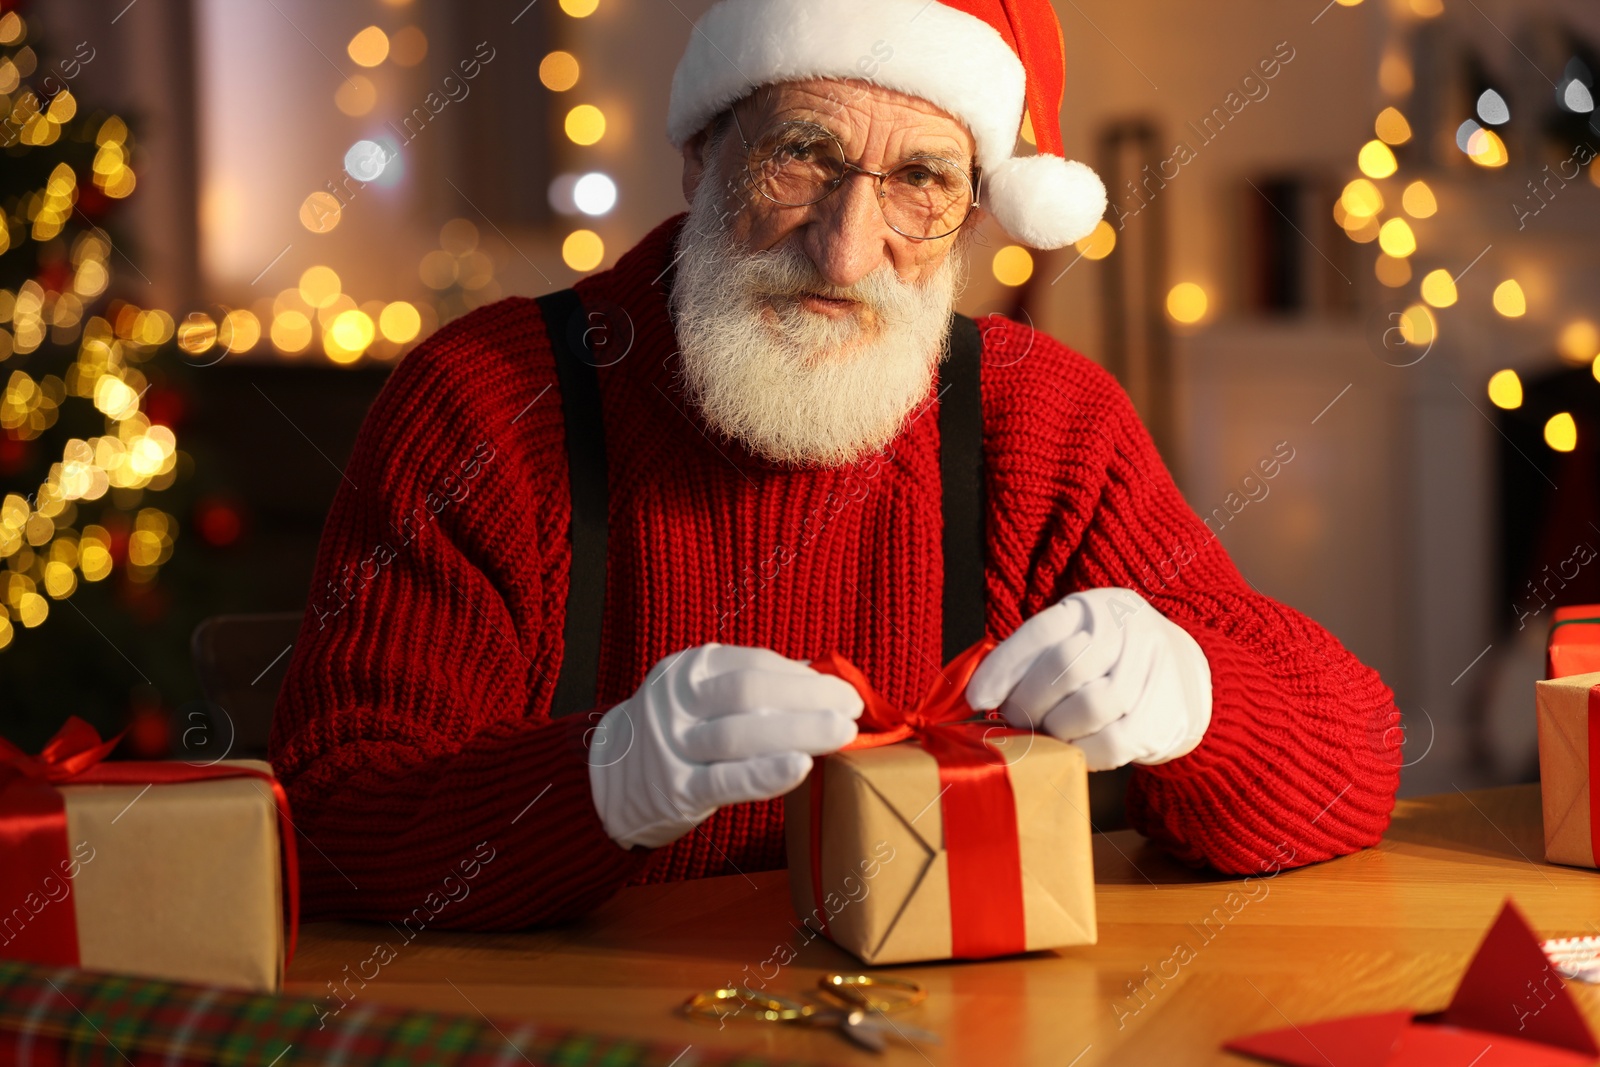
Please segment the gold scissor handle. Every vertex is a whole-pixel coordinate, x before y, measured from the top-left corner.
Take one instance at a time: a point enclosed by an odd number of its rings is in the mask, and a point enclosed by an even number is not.
[[[915,981],[879,975],[829,973],[819,977],[818,986],[825,994],[846,1005],[881,1013],[888,1013],[908,1009],[922,1003],[927,997],[927,991]]]

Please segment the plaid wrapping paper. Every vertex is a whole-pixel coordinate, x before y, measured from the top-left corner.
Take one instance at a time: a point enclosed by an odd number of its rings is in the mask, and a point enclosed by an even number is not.
[[[368,1002],[319,1026],[315,1002],[234,992],[216,987],[189,985],[0,961],[0,1064],[19,1067],[287,1067],[296,1064],[338,1063],[350,1067],[385,1065],[456,1065],[460,1067],[525,1064],[548,1067],[801,1067],[799,1062],[699,1049],[688,1026],[683,1044],[668,1045],[599,1035],[510,1020],[385,1008]]]

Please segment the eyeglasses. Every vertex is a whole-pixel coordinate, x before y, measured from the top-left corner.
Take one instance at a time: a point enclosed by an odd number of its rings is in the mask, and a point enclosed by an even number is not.
[[[785,120],[761,134],[753,145],[745,136],[735,109],[732,114],[747,155],[747,171],[753,185],[766,199],[783,206],[808,206],[820,202],[837,190],[851,173],[861,173],[877,179],[877,194],[886,223],[896,232],[918,241],[941,239],[957,231],[978,204],[978,192],[964,167],[937,156],[912,157],[888,171],[874,171],[846,161],[842,144],[832,132],[817,123],[804,120]]]

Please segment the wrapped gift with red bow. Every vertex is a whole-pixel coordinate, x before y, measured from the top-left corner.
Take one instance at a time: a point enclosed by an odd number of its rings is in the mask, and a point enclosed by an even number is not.
[[[36,757],[0,738],[0,958],[152,978],[212,984],[258,992],[278,992],[293,950],[298,920],[297,856],[286,796],[265,762],[241,760],[199,765],[181,762],[104,762],[122,735],[104,742],[90,724],[72,716]]]
[[[858,668],[832,651],[811,664],[814,669],[839,676],[856,687],[865,702],[857,739],[838,753],[815,759],[811,776],[785,799],[786,844],[794,908],[807,924],[870,964],[993,957],[1032,950],[1095,943],[1096,932],[1086,764],[1081,750],[1040,733],[1010,728],[996,717],[979,717],[964,700],[966,682],[997,641],[986,637],[951,661],[915,709],[898,709],[876,692]]]

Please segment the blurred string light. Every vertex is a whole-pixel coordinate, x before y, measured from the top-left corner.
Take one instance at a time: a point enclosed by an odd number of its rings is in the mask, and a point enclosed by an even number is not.
[[[1384,253],[1397,258],[1407,258],[1416,252],[1417,245],[1414,233],[1407,222],[1400,218],[1392,218],[1382,224],[1378,236],[1378,241]]]
[[[1380,140],[1372,140],[1363,146],[1358,157],[1358,167],[1368,178],[1381,179],[1392,176],[1398,170],[1398,161],[1389,145]]]
[[[564,241],[562,250],[563,260],[573,270],[583,272],[594,270],[604,260],[604,244],[600,236],[591,230],[582,229],[573,232]]]
[[[1507,279],[1497,286],[1493,294],[1493,306],[1498,313],[1507,318],[1518,318],[1526,314],[1527,306],[1524,291],[1516,279]]]
[[[1494,89],[1486,89],[1477,100],[1476,111],[1479,118],[1488,125],[1502,125],[1510,121],[1510,111],[1509,106],[1502,95]]]
[[[1490,401],[1498,407],[1507,410],[1515,410],[1522,405],[1524,397],[1523,387],[1519,376],[1514,370],[1506,369],[1494,373],[1489,380],[1487,390]]]
[[[1205,289],[1197,283],[1184,282],[1176,285],[1169,291],[1166,303],[1167,312],[1174,321],[1186,325],[1191,325],[1201,322],[1206,316],[1209,310],[1209,298]]]
[[[1594,111],[1593,80],[1592,73],[1580,59],[1574,58],[1567,65],[1563,72],[1561,81],[1556,87],[1556,97],[1559,105],[1568,111],[1579,114],[1586,114]]]
[[[539,76],[542,84],[553,92],[566,92],[577,85],[580,75],[580,68],[577,59],[566,51],[557,50],[546,55],[539,65]]]
[[[1438,207],[1437,201],[1431,188],[1425,181],[1419,180],[1408,185],[1402,196],[1402,206],[1406,213],[1417,219],[1427,219],[1437,213]]]
[[[993,258],[991,267],[993,275],[1002,285],[1017,287],[1023,285],[1032,277],[1035,267],[1032,255],[1024,248],[1018,245],[1008,245],[998,249]]]
[[[1432,307],[1441,309],[1451,307],[1458,302],[1458,291],[1455,281],[1447,270],[1439,269],[1430,272],[1424,277],[1421,286],[1421,294],[1425,302]]]
[[[1409,0],[1409,5],[1411,12],[1419,17],[1427,19],[1436,17],[1444,12],[1443,0]]]
[[[618,192],[614,179],[604,173],[590,172],[580,176],[560,175],[548,186],[548,197],[553,208],[560,214],[581,214],[596,217],[610,213],[616,207]],[[569,108],[562,127],[568,140],[581,148],[596,145],[606,137],[608,124],[606,114],[597,105],[585,103]],[[592,271],[604,263],[606,252],[604,241],[597,232],[584,228],[569,233],[562,243],[562,260],[570,269],[580,272]],[[581,71],[579,60],[569,52],[559,50],[548,53],[541,61],[539,71],[540,82],[554,92],[566,92],[578,84]],[[582,19],[595,13],[599,0],[559,0],[562,11],[573,18]]]
[[[389,55],[390,41],[388,35],[378,26],[368,26],[353,37],[347,47],[348,54],[352,60],[361,66],[370,68],[380,66]]]
[[[1571,452],[1576,448],[1578,436],[1576,422],[1569,412],[1560,412],[1550,418],[1544,426],[1544,440],[1551,449],[1558,452]]]
[[[1412,136],[1412,130],[1405,116],[1396,108],[1391,106],[1384,109],[1375,120],[1375,132],[1380,140],[1389,145],[1399,145],[1408,142]]]
[[[1116,230],[1109,221],[1101,219],[1089,235],[1075,242],[1075,247],[1082,257],[1091,260],[1101,260],[1107,258],[1115,249],[1117,242]]]
[[[615,207],[617,200],[617,187],[610,177],[602,173],[594,172],[578,178],[574,185],[573,196],[575,205],[580,212],[592,216],[602,216],[608,213]]]
[[[1579,365],[1588,363],[1600,354],[1600,327],[1587,320],[1579,320],[1571,323],[1564,328],[1559,336],[1557,344],[1558,352],[1563,359],[1570,363]]]

